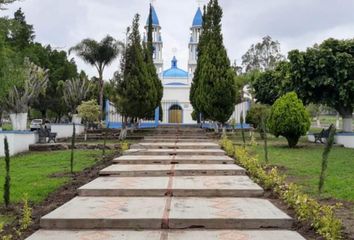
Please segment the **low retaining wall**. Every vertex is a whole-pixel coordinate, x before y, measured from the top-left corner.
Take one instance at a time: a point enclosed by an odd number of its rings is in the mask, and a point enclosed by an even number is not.
[[[354,133],[337,133],[335,137],[335,143],[341,145],[342,145],[346,148],[353,148],[354,150]],[[310,142],[314,142],[315,140],[314,134],[308,134],[308,139]],[[324,139],[323,139],[324,141],[326,140]]]
[[[51,132],[56,133],[57,133],[57,138],[67,138],[72,137],[73,131],[73,125],[71,124],[51,124]],[[76,129],[76,135],[78,135],[83,134],[85,130],[85,126],[83,125],[75,125]]]
[[[9,145],[9,151],[11,156],[20,153],[29,151],[29,147],[31,144],[35,144],[38,140],[38,136],[36,133],[28,131],[0,131],[0,157],[1,157],[5,156],[4,143],[4,138],[7,137]]]
[[[335,140],[337,144],[340,144],[347,148],[353,148],[354,150],[354,133],[339,133],[335,136]]]

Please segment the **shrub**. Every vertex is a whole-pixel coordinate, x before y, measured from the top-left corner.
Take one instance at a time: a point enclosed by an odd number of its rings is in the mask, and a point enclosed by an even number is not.
[[[271,133],[277,137],[282,136],[286,138],[288,142],[289,147],[292,148],[296,146],[301,136],[305,135],[310,128],[311,122],[308,113],[301,100],[299,100],[295,92],[291,92],[278,99],[274,104],[271,109],[271,110],[268,122],[268,126]]]
[[[100,108],[96,100],[91,100],[89,101],[83,101],[79,107],[77,109],[79,116],[83,118],[83,120],[87,123],[91,123],[99,120],[100,114]]]
[[[251,108],[250,109],[247,114],[246,118],[246,122],[253,125],[253,127],[259,130],[259,128],[261,124],[262,117],[265,117],[263,118],[267,119],[270,113],[270,109],[267,105],[257,104],[252,104]]]

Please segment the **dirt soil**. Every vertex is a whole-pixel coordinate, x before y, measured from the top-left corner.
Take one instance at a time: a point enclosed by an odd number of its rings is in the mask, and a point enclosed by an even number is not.
[[[58,190],[49,195],[47,199],[41,203],[32,207],[32,220],[33,222],[31,226],[27,231],[23,233],[21,237],[16,237],[12,240],[18,240],[25,239],[39,229],[40,218],[45,215],[77,196],[77,189],[93,180],[99,176],[99,171],[108,166],[112,164],[112,159],[119,156],[119,153],[106,156],[104,160],[97,162],[97,164],[79,173],[75,173],[72,177],[72,181],[59,188]],[[13,228],[18,228],[19,216],[17,218],[14,224],[6,227],[1,235],[11,234],[15,236]],[[21,205],[11,207],[10,211],[13,215],[17,216],[21,215]],[[6,213],[4,209],[0,209],[0,213]],[[59,178],[63,174],[58,174]]]

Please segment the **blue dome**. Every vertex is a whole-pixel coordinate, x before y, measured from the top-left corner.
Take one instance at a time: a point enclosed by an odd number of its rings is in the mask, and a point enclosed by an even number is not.
[[[203,24],[203,15],[200,8],[198,8],[198,9],[193,20],[192,28],[193,27],[201,27]]]
[[[156,12],[154,7],[152,6],[151,5],[152,13],[152,25],[155,26],[159,26],[160,24],[159,25],[159,20]],[[146,23],[147,27],[149,24],[149,15]]]
[[[178,68],[177,65],[177,60],[174,56],[171,62],[171,68],[163,72],[163,77],[166,78],[188,78],[188,72],[187,72],[183,70]]]

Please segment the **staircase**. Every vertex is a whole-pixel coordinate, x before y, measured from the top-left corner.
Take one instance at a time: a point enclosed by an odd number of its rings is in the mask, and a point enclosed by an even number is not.
[[[277,208],[269,201],[263,198],[263,189],[252,181],[245,173],[244,169],[234,164],[234,160],[225,155],[224,151],[220,149],[218,143],[208,138],[203,130],[195,128],[171,128],[158,128],[148,135],[139,143],[134,145],[121,157],[114,160],[114,165],[102,170],[97,179],[78,189],[78,196],[41,219],[41,230],[30,236],[28,240],[66,240],[83,239],[98,240],[102,239],[113,240],[187,240],[191,239],[196,240],[304,240],[299,234],[291,230],[293,219]]]

